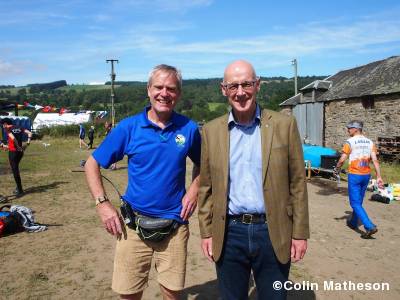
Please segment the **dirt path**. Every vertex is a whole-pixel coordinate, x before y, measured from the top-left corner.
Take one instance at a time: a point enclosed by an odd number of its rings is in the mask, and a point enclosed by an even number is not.
[[[61,144],[46,150],[48,155],[42,155],[43,150],[38,148],[35,157],[35,166],[30,166],[29,157],[33,157],[32,153],[26,155],[22,174],[27,193],[23,198],[11,200],[11,204],[19,204],[34,208],[37,222],[50,224],[49,230],[39,233],[22,233],[0,238],[0,254],[1,272],[0,299],[106,299],[117,298],[110,288],[114,245],[114,240],[102,229],[95,213],[94,205],[88,194],[83,173],[70,171],[79,171],[79,160],[86,158],[89,152],[74,150],[67,144]],[[291,277],[295,282],[318,283],[320,289],[312,291],[296,291],[288,293],[290,299],[400,299],[400,272],[398,268],[400,261],[398,254],[400,229],[396,226],[400,215],[400,203],[393,203],[389,205],[367,201],[365,206],[372,219],[380,226],[375,239],[367,240],[360,239],[359,234],[345,227],[345,219],[350,212],[345,184],[338,188],[335,183],[324,179],[313,178],[309,184],[311,235],[308,254],[302,262],[292,267]],[[194,216],[190,226],[191,230],[188,259],[186,288],[183,293],[183,299],[218,299],[218,294],[214,266],[203,257],[200,250],[200,241],[197,220]],[[335,282],[351,281],[355,283],[386,282],[390,283],[390,291],[323,291],[323,282],[331,280]],[[118,171],[105,170],[104,172],[122,191],[126,183],[126,166],[120,163]],[[11,174],[3,169],[0,174],[1,190],[3,194],[12,190],[13,186]],[[146,290],[143,299],[161,299],[158,287],[151,272],[150,287]],[[117,203],[116,193],[110,192]],[[42,161],[48,164],[44,167],[40,166]],[[255,299],[254,289],[250,295]],[[35,170],[30,172],[25,169]]]

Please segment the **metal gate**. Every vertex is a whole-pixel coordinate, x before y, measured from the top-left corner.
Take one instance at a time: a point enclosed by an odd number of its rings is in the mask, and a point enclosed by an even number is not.
[[[324,146],[323,143],[323,102],[314,102],[312,103],[308,103],[300,104],[296,105],[293,109],[293,114],[297,121],[300,134],[302,141],[307,141],[313,145],[317,145]]]

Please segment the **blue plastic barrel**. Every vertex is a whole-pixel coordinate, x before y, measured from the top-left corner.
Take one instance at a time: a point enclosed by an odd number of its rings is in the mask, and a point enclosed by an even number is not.
[[[321,156],[324,155],[335,155],[337,154],[336,150],[333,149],[320,146],[302,144],[304,156],[304,160],[307,160],[311,162],[311,167],[314,168],[320,168],[321,166]]]

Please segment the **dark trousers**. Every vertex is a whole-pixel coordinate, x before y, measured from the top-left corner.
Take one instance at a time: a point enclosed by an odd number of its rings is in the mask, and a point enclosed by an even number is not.
[[[284,289],[278,290],[273,290],[273,283],[278,280],[283,284],[288,278],[290,266],[290,262],[286,264],[281,264],[276,257],[270,240],[267,226],[265,223],[253,224],[244,224],[236,220],[229,219],[226,239],[224,245],[224,251],[216,266],[219,289],[223,300],[237,300],[248,299],[250,273],[253,271],[254,280],[255,280],[258,299],[286,299],[286,292]]]
[[[23,156],[23,151],[9,151],[9,161],[13,174],[17,186],[17,190],[20,192],[23,192],[19,168],[19,164]]]
[[[94,138],[90,138],[89,136],[89,140],[88,147],[90,147],[90,149],[92,149]]]

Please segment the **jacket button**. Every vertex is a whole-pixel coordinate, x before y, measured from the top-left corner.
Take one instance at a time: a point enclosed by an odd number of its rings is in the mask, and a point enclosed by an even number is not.
[[[221,216],[221,219],[224,220],[225,220],[225,216]]]

